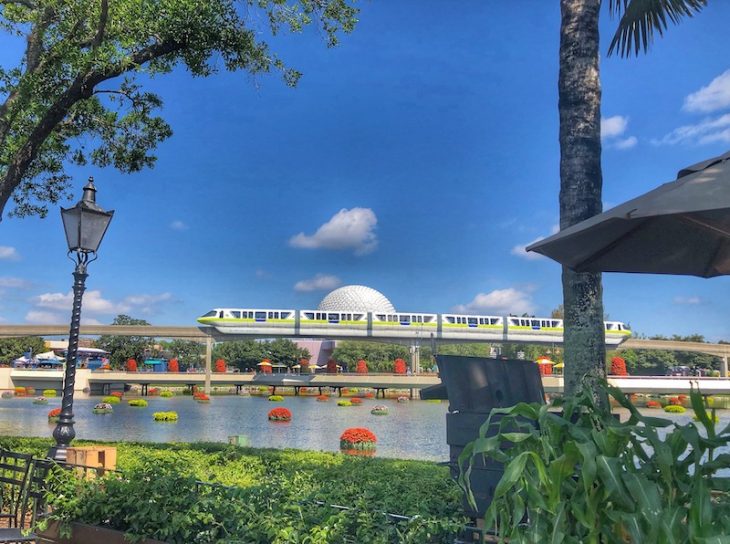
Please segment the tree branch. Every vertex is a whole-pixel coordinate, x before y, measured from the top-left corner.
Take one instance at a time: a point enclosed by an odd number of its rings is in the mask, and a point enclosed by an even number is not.
[[[0,181],[0,220],[7,204],[14,190],[18,187],[31,164],[38,155],[43,144],[59,123],[61,123],[75,103],[88,98],[94,93],[94,87],[102,82],[116,77],[154,59],[179,51],[185,47],[185,42],[165,41],[148,46],[135,53],[128,62],[122,62],[103,70],[94,70],[77,76],[67,90],[62,93],[54,103],[48,109],[33,129],[25,142],[9,164],[4,177]]]
[[[38,5],[28,0],[0,0],[0,5],[20,5],[32,10],[37,9]]]
[[[108,20],[108,0],[101,0],[100,14],[98,27],[97,32],[95,36],[92,41],[92,45],[93,49],[97,49],[101,44],[103,40],[107,22]]]

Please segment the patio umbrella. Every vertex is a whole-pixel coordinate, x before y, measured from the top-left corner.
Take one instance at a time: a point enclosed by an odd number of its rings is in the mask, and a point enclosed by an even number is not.
[[[258,362],[257,366],[272,366],[271,362],[263,361],[259,363]]]
[[[625,272],[688,275],[711,277],[730,274],[730,152],[680,170],[676,179],[612,209],[565,229],[550,237],[528,246],[526,250],[541,253],[579,272]]]

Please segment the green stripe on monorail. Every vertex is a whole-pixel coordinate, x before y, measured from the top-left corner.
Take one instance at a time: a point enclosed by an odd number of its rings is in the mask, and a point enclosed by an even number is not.
[[[270,319],[268,318],[264,321],[251,318],[199,318],[197,322],[215,324],[219,323],[254,324],[258,323],[267,324],[295,324],[295,319]]]
[[[457,323],[442,323],[443,328],[480,328],[485,329],[502,330],[504,325],[485,325],[481,324],[477,325],[472,325]]]
[[[387,321],[373,321],[373,326],[390,326],[394,327],[407,326],[398,321],[389,322]],[[417,326],[436,327],[438,323],[432,322],[433,323],[412,322],[408,322],[407,325],[410,326]]]

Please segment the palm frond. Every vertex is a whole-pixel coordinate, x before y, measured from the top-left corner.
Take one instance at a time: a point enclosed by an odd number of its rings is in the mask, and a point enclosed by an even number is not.
[[[661,36],[669,23],[678,24],[683,17],[690,17],[699,12],[707,5],[707,0],[609,0],[609,10],[611,14],[621,18],[608,50],[609,57],[616,50],[622,57],[628,57],[633,53],[637,55],[642,50],[646,52],[653,40],[655,30]]]

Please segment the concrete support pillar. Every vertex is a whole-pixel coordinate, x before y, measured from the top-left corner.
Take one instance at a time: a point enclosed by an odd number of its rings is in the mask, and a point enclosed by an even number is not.
[[[415,375],[419,373],[420,365],[420,345],[415,344],[410,347],[410,365],[412,374]]]
[[[211,383],[212,361],[213,339],[211,336],[206,339],[205,366],[205,381],[204,390],[206,395],[210,395],[211,391]]]
[[[728,355],[724,355],[722,358],[721,365],[720,373],[721,377],[728,377]]]

